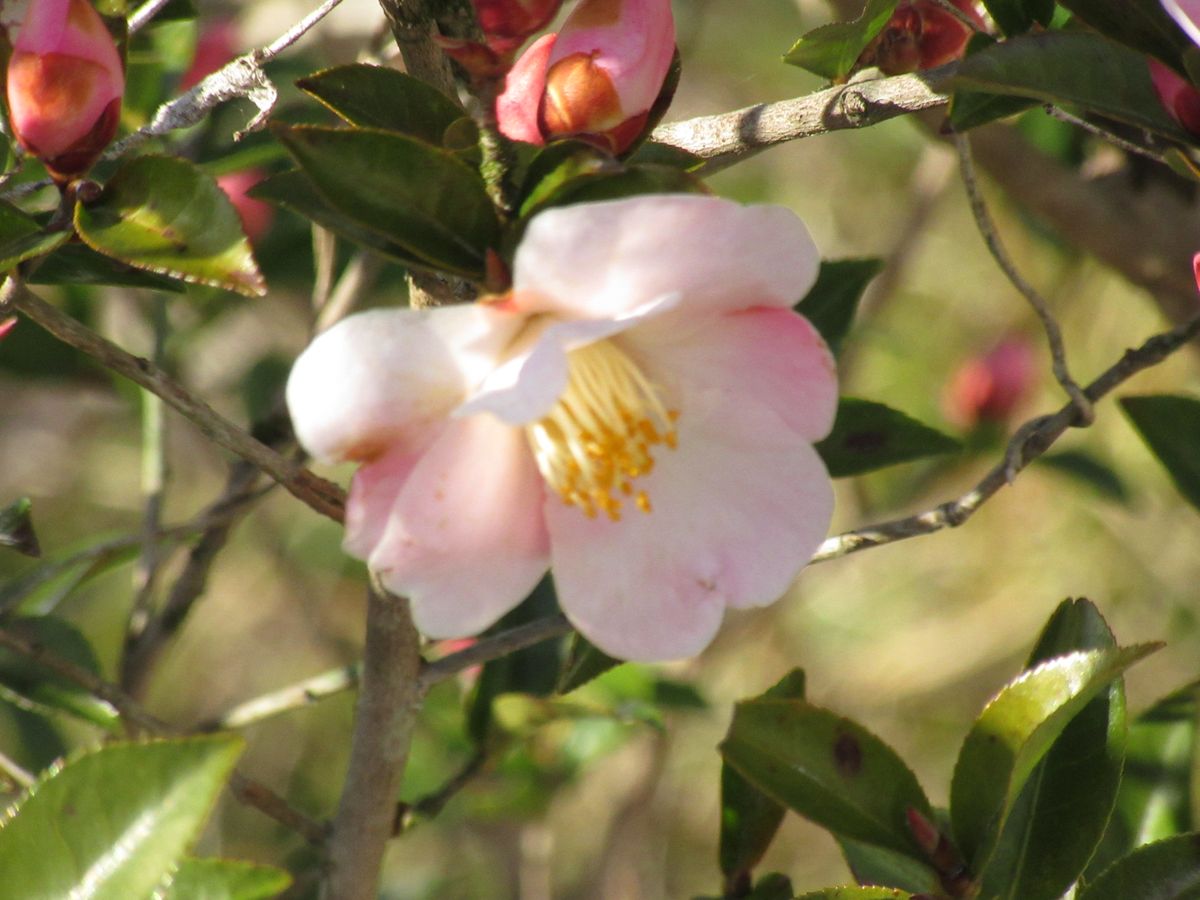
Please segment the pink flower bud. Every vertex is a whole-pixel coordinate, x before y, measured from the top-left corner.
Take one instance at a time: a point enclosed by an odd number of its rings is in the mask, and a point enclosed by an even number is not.
[[[181,78],[180,90],[189,90],[210,74],[219,70],[239,54],[239,41],[237,27],[231,19],[218,19],[204,27],[197,40],[191,65]]]
[[[514,50],[529,37],[544,28],[556,14],[561,4],[561,0],[473,0],[479,23],[489,47],[499,52]]]
[[[591,140],[618,154],[628,148],[644,128],[650,110],[663,88],[675,50],[675,30],[669,0],[581,0],[558,34],[546,36],[533,44],[511,70],[503,93],[497,102],[497,118],[501,132],[511,138],[539,144],[556,138],[579,137]]]
[[[257,243],[269,229],[274,217],[274,207],[264,201],[248,196],[247,192],[264,178],[264,173],[256,168],[227,173],[216,178],[217,183],[229,198],[241,218],[244,232],[252,243]]]
[[[953,375],[945,393],[944,406],[948,418],[963,427],[971,427],[981,422],[1005,422],[1025,398],[1036,381],[1037,367],[1034,349],[1024,337],[1014,336],[1003,340],[985,355],[967,360]]]
[[[1155,90],[1165,110],[1185,129],[1194,135],[1200,135],[1200,91],[1166,65],[1154,59],[1148,59],[1150,74]]]
[[[7,72],[7,94],[11,123],[17,140],[28,151],[42,160],[55,178],[62,182],[86,172],[116,132],[124,86],[123,66],[108,30],[88,0],[30,0],[25,20],[17,38]]]
[[[8,335],[15,327],[18,321],[17,317],[13,316],[2,320],[0,320],[0,339],[2,339]]]
[[[1200,253],[1197,253],[1193,258],[1193,263],[1194,273],[1198,291],[1200,291]]]
[[[940,66],[961,57],[973,32],[964,22],[931,0],[902,0],[883,29],[859,58],[858,67],[874,65],[886,74],[894,75]],[[981,30],[985,29],[985,23],[974,0],[950,0]]]

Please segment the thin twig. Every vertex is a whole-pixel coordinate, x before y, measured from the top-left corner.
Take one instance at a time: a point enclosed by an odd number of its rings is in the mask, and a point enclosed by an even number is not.
[[[49,651],[39,643],[29,640],[0,627],[0,645],[51,671],[111,705],[126,723],[139,731],[156,735],[181,735],[180,730],[147,712],[127,693],[84,668]],[[314,845],[321,845],[327,834],[326,827],[291,807],[283,798],[264,785],[235,771],[230,780],[231,790],[239,800],[260,810],[281,824],[297,832]]]
[[[1127,140],[1118,135],[1080,117],[1074,115],[1052,104],[1045,104],[1043,108],[1048,115],[1060,121],[1081,129],[1128,153],[1141,156],[1159,163],[1166,164],[1166,158],[1161,154]]]
[[[934,3],[969,29],[974,33],[986,33],[980,26],[979,22],[972,18],[965,12],[949,0],[933,0]]]
[[[1023,277],[1004,247],[981,192],[975,172],[969,140],[965,134],[955,133],[954,141],[959,157],[961,175],[977,226],[992,256],[1009,281],[1027,301],[1041,321],[1051,353],[1053,374],[1072,402],[1077,412],[1077,418],[1073,425],[1083,427],[1091,424],[1094,419],[1094,412],[1088,399],[1069,371],[1061,330],[1047,303],[1034,286]]]
[[[1076,423],[1078,411],[1074,403],[1069,403],[1053,414],[1032,419],[1019,429],[1010,442],[1003,460],[987,473],[972,489],[958,497],[920,514],[863,527],[826,539],[811,561],[823,562],[866,549],[962,525],[989,499],[1012,480],[1012,476],[1050,448],[1058,438]],[[1200,316],[1174,329],[1151,337],[1138,348],[1127,350],[1119,360],[1082,390],[1089,403],[1095,403],[1134,375],[1159,363],[1200,334]]]
[[[381,864],[386,844],[392,836],[396,795],[402,778],[423,693],[417,677],[421,663],[419,637],[411,618],[408,602],[373,586],[368,597],[364,658],[347,773],[328,845],[330,865],[323,896],[345,900],[373,900],[377,895]]]
[[[128,17],[127,27],[129,34],[134,34],[149,23],[171,0],[148,0]]]
[[[0,776],[20,789],[27,789],[35,782],[36,777],[2,752],[0,752]]]
[[[107,368],[117,372],[157,395],[194,424],[214,442],[260,469],[317,512],[339,522],[343,521],[345,496],[341,488],[288,459],[231,423],[148,360],[131,355],[39,298],[14,278],[9,278],[0,292],[0,313],[9,304],[61,341],[94,358]]]
[[[564,636],[571,632],[571,625],[563,615],[554,615],[525,624],[479,640],[469,647],[425,665],[420,675],[420,682],[423,691],[473,666],[482,664],[544,641]]]
[[[349,261],[333,287],[320,307],[314,327],[315,332],[324,331],[343,318],[357,305],[363,294],[372,287],[383,268],[383,260],[375,253],[363,250],[359,252]]]
[[[239,729],[264,721],[286,712],[310,706],[322,700],[356,688],[361,674],[361,663],[354,663],[324,672],[276,691],[253,698],[237,705],[216,718],[201,723],[197,729],[204,731]]]

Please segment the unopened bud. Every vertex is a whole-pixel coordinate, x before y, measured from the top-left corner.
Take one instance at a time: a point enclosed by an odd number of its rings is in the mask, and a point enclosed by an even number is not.
[[[561,7],[561,0],[473,0],[479,24],[488,47],[500,52],[509,51],[517,48],[529,37],[546,27]]]
[[[975,25],[974,29],[934,0],[903,0],[896,6],[892,17],[860,57],[856,67],[875,66],[889,76],[938,67],[961,57],[972,34],[986,27],[975,0],[949,0]]]
[[[560,138],[581,136],[619,154],[629,147],[644,129],[648,116],[666,82],[675,49],[675,30],[669,0],[582,0],[556,36],[549,35],[534,43],[512,69],[496,108],[500,130],[510,138],[538,143]]]
[[[1002,423],[1008,419],[1031,390],[1036,380],[1037,367],[1034,349],[1024,337],[1014,336],[1003,340],[986,354],[968,360],[956,371],[948,385],[944,400],[946,416],[964,428],[986,421]]]
[[[30,0],[26,16],[16,41],[7,72],[7,95],[12,128],[20,145],[43,162],[57,181],[65,182],[87,170],[111,140],[117,128],[124,85],[123,67],[109,32],[88,0]]]
[[[261,170],[249,169],[227,173],[217,177],[216,182],[229,198],[240,217],[245,234],[252,243],[257,243],[265,234],[271,226],[274,216],[274,207],[264,201],[248,196],[248,191],[261,181],[265,176]]]
[[[18,320],[16,316],[11,316],[11,317],[0,319],[0,339],[2,339],[8,335],[15,327]]]
[[[1150,74],[1155,90],[1165,110],[1185,129],[1194,135],[1200,135],[1200,91],[1168,66],[1154,59],[1148,59]]]

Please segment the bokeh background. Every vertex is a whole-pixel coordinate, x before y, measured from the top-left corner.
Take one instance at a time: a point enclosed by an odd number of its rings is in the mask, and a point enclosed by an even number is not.
[[[1122,642],[1166,640],[1167,646],[1127,676],[1134,711],[1200,674],[1198,517],[1182,500],[1114,403],[1105,401],[1092,428],[1067,435],[1059,446],[1103,468],[1103,479],[1037,463],[963,527],[811,567],[782,601],[765,610],[731,614],[717,642],[697,660],[660,667],[623,667],[561,702],[502,704],[484,768],[433,818],[420,820],[390,847],[383,892],[386,898],[669,898],[718,893],[719,743],[736,700],[762,691],[794,666],[806,669],[811,700],[863,723],[902,752],[936,804],[945,802],[957,746],[979,708],[1020,666],[1046,616],[1067,596],[1095,601]],[[825,258],[880,257],[886,262],[843,349],[843,393],[882,401],[965,440],[962,453],[839,482],[835,531],[932,507],[967,490],[1000,456],[1002,436],[1025,418],[1062,405],[1035,319],[989,257],[971,219],[952,151],[927,124],[905,118],[864,130],[811,138],[771,150],[710,180],[727,198],[789,205],[808,223]],[[366,573],[339,551],[340,530],[276,489],[238,523],[213,567],[205,596],[160,659],[142,697],[149,709],[173,723],[200,723],[247,699],[358,658]],[[140,392],[21,322],[0,344],[0,503],[29,495],[46,560],[60,560],[105,540],[138,534],[143,519]],[[171,327],[164,362],[193,390],[239,423],[266,408],[312,327],[313,238],[304,221],[278,211],[255,242],[272,291],[257,301],[203,289],[176,296],[110,288],[39,289],[131,352],[151,353],[154,309],[163,307]],[[819,0],[677,0],[684,75],[669,121],[800,95],[821,86],[816,79],[779,61],[794,38],[831,17]],[[1072,367],[1087,381],[1146,336],[1169,325],[1152,297],[1124,282],[983,179],[999,229],[1022,271],[1045,293],[1062,324]],[[348,752],[354,695],[347,692],[247,729],[245,768],[316,817],[333,813]],[[134,589],[133,560],[124,553],[43,584],[28,608],[65,617],[90,638],[104,673],[114,676]],[[1037,377],[1008,420],[966,430],[945,399],[956,369],[1009,335],[1028,336],[1038,361]],[[402,797],[411,801],[434,792],[472,757],[462,712],[472,689],[469,675],[438,687],[425,706]],[[165,523],[185,522],[221,494],[230,461],[187,421],[168,413]],[[281,83],[379,44],[381,14],[372,0],[350,0],[270,70]],[[1009,125],[1074,167],[1185,197],[1187,189],[1035,111]],[[135,49],[128,128],[174,90],[191,59],[196,28],[183,23],[158,29]],[[304,866],[306,852],[298,838],[226,798],[203,839],[204,851]],[[790,814],[761,869],[784,871],[800,889],[850,881],[832,838]],[[101,734],[70,719],[37,720],[0,699],[0,749],[33,770]],[[228,140],[250,109],[235,103],[187,138],[187,151],[216,170],[286,166],[269,139]],[[202,25],[228,20],[238,50],[268,42],[308,7],[290,0],[202,5]],[[1197,391],[1197,356],[1188,350],[1123,386],[1120,394]],[[370,306],[404,303],[403,274],[385,267],[363,301]],[[40,565],[0,549],[0,594]],[[319,119],[315,106],[287,89],[282,116]],[[176,550],[158,577],[168,587],[183,561]],[[344,483],[349,469],[320,471]]]

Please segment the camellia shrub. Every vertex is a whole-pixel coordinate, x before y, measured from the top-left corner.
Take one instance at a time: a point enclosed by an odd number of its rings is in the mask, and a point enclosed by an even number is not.
[[[724,900],[1151,900],[1200,896],[1195,515],[1200,505],[1200,92],[1200,4],[1182,0],[817,0],[769,5],[721,0],[394,0],[282,4],[29,0],[3,5],[6,135],[0,206],[0,898],[720,898]]]

